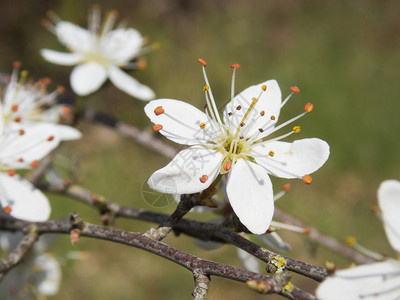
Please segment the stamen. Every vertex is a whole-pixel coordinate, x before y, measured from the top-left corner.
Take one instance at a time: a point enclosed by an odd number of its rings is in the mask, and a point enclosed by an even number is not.
[[[271,115],[270,119],[273,120],[275,120],[277,118],[273,115]]]
[[[38,160],[34,160],[31,164],[32,169],[33,168],[38,167],[36,166],[40,163],[39,162]]]
[[[157,116],[163,114],[165,112],[162,106],[159,106],[155,108],[154,111],[155,115]]]
[[[8,175],[12,177],[13,176],[16,174],[16,170],[14,169],[9,169],[8,171]]]
[[[21,163],[25,161],[24,160],[22,157],[20,159],[19,157],[17,161]]]
[[[236,69],[236,68],[240,68],[240,65],[237,63],[233,63],[232,65],[231,63],[231,68]]]
[[[311,113],[313,109],[313,104],[311,103],[307,103],[304,108],[304,109],[307,113]]]
[[[223,165],[223,169],[226,171],[229,171],[230,170],[232,165],[231,161],[225,161]]]
[[[105,22],[103,26],[103,29],[101,35],[105,35],[106,34],[111,30],[114,25],[116,19],[118,15],[118,12],[115,10],[113,10],[109,12]]]
[[[265,131],[261,128],[258,129],[261,133]]]
[[[267,86],[266,85],[262,85],[262,87],[261,87],[263,91],[266,91],[267,90]]]
[[[25,134],[25,133],[24,129],[20,129],[18,132],[20,136],[21,134],[21,136]]]
[[[68,115],[69,114],[71,113],[71,107],[70,107],[66,105],[65,104],[62,108],[63,113]]]
[[[294,134],[295,133],[299,133],[301,131],[301,127],[299,126],[294,126],[293,129]]]
[[[58,85],[57,88],[57,92],[59,92],[61,94],[65,93],[65,87],[61,85]]]
[[[202,129],[204,129],[206,125],[204,124],[206,123],[202,123],[198,126]]]
[[[3,209],[5,213],[9,215],[12,211],[12,210],[11,206],[8,205],[3,208]]]
[[[15,122],[20,123],[21,121],[21,117],[16,117],[14,120]]]
[[[291,184],[289,183],[287,183],[282,186],[282,190],[287,191],[285,192],[290,192],[291,186]]]
[[[265,115],[265,111],[264,110],[260,112],[260,116],[264,116]]]
[[[54,136],[52,135],[53,136],[49,136],[47,139],[49,142],[53,140],[54,140]]]
[[[18,111],[19,106],[16,104],[15,104],[11,106],[11,111],[16,112]]]
[[[202,58],[198,58],[197,61],[198,62],[204,66],[205,68],[207,64]]]
[[[239,110],[237,111],[241,110],[241,106],[239,105],[236,107],[236,110]]]
[[[296,86],[292,86],[291,88],[290,86],[290,90],[295,93],[298,94],[300,93],[300,89]]]
[[[274,151],[270,150],[272,151],[269,151],[268,155],[272,157],[274,156]]]
[[[201,183],[205,183],[208,179],[208,176],[206,175],[202,175],[199,179]]]
[[[304,175],[302,178],[303,182],[307,184],[311,184],[313,180],[311,176],[309,175]]]
[[[152,126],[153,131],[156,132],[157,132],[163,129],[163,126],[160,124],[156,124]]]

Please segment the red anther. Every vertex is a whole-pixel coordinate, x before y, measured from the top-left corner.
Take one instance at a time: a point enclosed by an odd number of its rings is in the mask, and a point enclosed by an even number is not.
[[[66,114],[70,114],[71,112],[71,107],[66,105],[65,104],[62,108],[63,113]]]
[[[41,21],[41,25],[45,27],[47,27],[52,23],[47,19],[42,19]]]
[[[163,114],[165,112],[162,106],[159,106],[155,108],[154,111],[155,115],[157,116]]]
[[[313,108],[313,104],[311,103],[307,103],[304,108],[304,110],[308,113],[312,112]]]
[[[307,184],[311,184],[313,179],[312,178],[310,175],[304,175],[302,178],[303,182]]]
[[[233,63],[233,65],[232,63],[230,67],[233,68],[240,68],[240,65],[237,63]]]
[[[285,192],[289,192],[291,188],[291,184],[290,183],[286,183],[288,184],[285,184],[282,186],[282,190],[287,191]]]
[[[18,123],[21,122],[21,117],[17,117],[13,120]]]
[[[44,77],[46,78],[43,78],[39,81],[45,85],[49,85],[51,83],[51,79],[48,77]]]
[[[16,61],[13,63],[13,67],[16,68],[20,68],[22,64],[21,63],[20,61]]]
[[[156,124],[152,126],[154,132],[157,132],[161,130],[162,128],[163,130],[163,126],[160,124]]]
[[[57,91],[62,94],[65,93],[65,87],[61,85],[60,85],[58,86],[57,87]]]
[[[19,135],[24,135],[25,133],[26,132],[22,129],[19,130]]]
[[[208,179],[208,176],[206,175],[202,175],[199,179],[201,183],[205,183]]]
[[[12,211],[12,208],[8,205],[3,208],[3,209],[5,213],[9,215]]]
[[[17,112],[19,107],[17,104],[15,104],[11,106],[11,110],[14,112]]]
[[[16,170],[14,169],[9,169],[8,172],[9,177],[10,176],[14,176],[16,174]]]
[[[290,86],[290,90],[295,93],[298,94],[300,93],[300,89],[296,86],[292,86],[291,88]]]
[[[39,162],[38,160],[34,160],[31,164],[32,169],[33,168],[38,167],[36,166],[40,163]]]
[[[51,141],[54,140],[54,136],[52,135],[53,136],[49,136],[47,139],[47,141]]]
[[[198,62],[204,66],[205,68],[207,64],[202,58],[198,58],[197,61]]]
[[[226,171],[229,171],[230,170],[232,165],[231,161],[225,161],[223,165],[223,169]]]

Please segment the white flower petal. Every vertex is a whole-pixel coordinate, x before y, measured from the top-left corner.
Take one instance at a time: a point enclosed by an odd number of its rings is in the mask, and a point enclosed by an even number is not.
[[[189,194],[202,191],[209,187],[219,173],[223,156],[220,152],[208,149],[201,146],[193,146],[179,152],[175,157],[168,165],[152,174],[148,181],[148,185],[152,189],[162,193],[173,194]],[[209,178],[205,179],[204,175]],[[200,179],[203,177],[202,182]]]
[[[61,270],[60,266],[58,262],[52,255],[46,253],[35,257],[34,261],[34,265],[40,266],[40,274],[36,274],[35,278],[36,280],[36,285],[40,294],[50,296],[54,295],[58,292],[61,280],[62,275],[61,274]]]
[[[40,52],[43,58],[49,62],[61,65],[67,65],[67,66],[71,65],[75,65],[82,61],[82,55],[77,53],[68,53],[50,50],[48,49],[42,49]]]
[[[224,118],[225,124],[230,124],[230,128],[235,130],[240,127],[240,124],[244,116],[251,104],[253,98],[257,98],[258,102],[254,106],[247,117],[244,121],[245,125],[241,128],[241,132],[246,132],[246,136],[252,136],[257,134],[261,138],[267,135],[271,131],[278,120],[281,102],[281,92],[278,84],[276,80],[268,80],[268,81],[249,87],[233,98],[235,99],[226,105],[224,113]],[[267,89],[264,93],[261,86],[266,85]],[[259,128],[261,128],[265,131],[260,135]],[[271,120],[271,116],[275,116],[275,120]],[[230,112],[234,114],[231,116],[227,116]],[[264,111],[263,117],[259,114]],[[238,106],[240,106],[241,110],[237,110]]]
[[[95,46],[97,41],[97,37],[93,33],[74,24],[66,21],[61,21],[56,24],[56,33],[59,40],[62,43],[73,51],[82,53],[86,53],[91,51]]]
[[[76,66],[73,70],[70,78],[71,86],[75,93],[82,96],[87,95],[99,89],[102,84],[104,83],[107,78],[107,74],[105,68],[99,64],[93,62],[89,62]]]
[[[369,300],[388,300],[397,299],[400,294],[400,261],[389,260],[388,261],[360,266],[353,268],[336,272],[332,277],[329,277],[321,283],[316,292],[318,299],[323,300],[335,300],[339,299],[348,300],[358,299]]]
[[[257,234],[262,234],[266,232],[271,222],[274,210],[273,191],[271,182],[268,175],[262,167],[240,158],[232,167],[226,188],[229,201],[235,213],[243,224],[248,228],[250,232]]]
[[[239,248],[236,248],[238,257],[242,264],[245,269],[252,272],[259,273],[260,271],[258,259],[252,255],[245,251]]]
[[[253,145],[251,153],[258,163],[266,169],[272,175],[283,178],[302,178],[304,175],[313,173],[321,167],[325,163],[328,158],[330,153],[329,146],[325,141],[315,138],[294,141],[293,143],[282,142],[280,141],[264,142]],[[274,153],[272,157],[269,154],[271,150]]]
[[[50,214],[50,205],[45,195],[41,191],[37,189],[29,182],[16,176],[18,175],[11,176],[0,172],[0,201],[3,207],[9,206],[12,208],[10,215],[16,218],[31,221],[43,221],[47,220]]]
[[[29,167],[31,163],[44,157],[58,145],[60,141],[58,126],[59,125],[47,123],[32,123],[23,126],[18,123],[11,123],[8,127],[13,129],[13,132],[6,136],[3,136],[0,140],[0,164],[6,168],[13,168],[17,169]],[[21,135],[17,132],[21,129],[25,133]],[[24,161],[20,161],[21,158]]]
[[[119,28],[109,32],[100,38],[100,48],[103,53],[105,57],[112,59],[117,65],[125,63],[129,61],[139,54],[139,53],[143,44],[143,39],[138,31],[132,28],[127,29],[123,28]]]
[[[70,126],[64,125],[57,125],[58,130],[59,132],[59,136],[62,141],[68,141],[78,139],[82,137],[82,136],[81,132],[74,128]]]
[[[118,88],[132,96],[142,100],[149,100],[154,99],[155,93],[147,86],[140,83],[135,79],[124,72],[119,68],[115,66],[110,66],[108,71],[109,77],[113,84]]]
[[[400,181],[394,180],[385,180],[380,186],[378,190],[378,200],[379,206],[382,212],[383,222],[386,234],[389,241],[393,248],[400,254]]]
[[[218,133],[213,125],[212,121],[208,119],[207,115],[193,106],[183,101],[168,99],[160,99],[149,102],[145,108],[145,112],[153,123],[162,125],[163,128],[159,132],[169,139],[177,143],[186,145],[205,144],[211,141],[215,141],[218,137]],[[165,112],[158,115],[155,114],[155,109],[160,106]],[[205,126],[203,130],[200,126],[203,122]]]

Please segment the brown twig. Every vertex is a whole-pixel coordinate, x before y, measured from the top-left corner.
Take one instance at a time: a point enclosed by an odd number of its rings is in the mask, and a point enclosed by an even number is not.
[[[0,282],[3,280],[8,271],[9,271],[15,266],[19,263],[32,247],[37,240],[39,235],[36,231],[32,230],[32,231],[25,234],[15,249],[14,249],[4,258],[0,260]],[[27,229],[29,226],[24,227]]]
[[[282,289],[287,283],[287,278],[279,275],[269,276],[210,261],[202,259],[150,238],[144,234],[129,232],[102,226],[99,226],[84,222],[75,212],[71,214],[70,222],[64,221],[34,222],[5,218],[0,218],[0,227],[2,230],[21,231],[25,231],[29,228],[35,227],[37,234],[50,233],[57,233],[70,234],[71,230],[76,229],[78,226],[80,230],[80,236],[84,236],[99,239],[111,241],[142,249],[169,260],[184,267],[192,272],[200,273],[206,276],[218,276],[241,282],[246,282],[250,280],[255,280],[264,281],[269,283],[269,293],[276,293],[288,297]],[[301,300],[308,299],[308,293],[303,292],[303,295],[298,295],[297,299]]]

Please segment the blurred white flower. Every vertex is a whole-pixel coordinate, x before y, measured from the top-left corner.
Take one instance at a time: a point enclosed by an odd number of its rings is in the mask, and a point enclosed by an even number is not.
[[[0,110],[3,116],[4,127],[11,123],[21,123],[25,126],[39,122],[53,123],[56,124],[60,122],[61,117],[65,116],[70,113],[70,108],[67,106],[56,104],[56,97],[63,91],[62,86],[50,93],[46,92],[47,85],[50,83],[50,79],[46,78],[35,82],[27,81],[27,71],[22,71],[19,80],[18,74],[20,63],[18,62],[14,64],[14,69],[8,83],[4,89],[4,94],[0,103]],[[64,125],[56,125],[59,132],[57,136],[62,140],[71,140],[80,138],[81,134],[77,129]]]
[[[14,217],[31,221],[44,221],[49,217],[50,211],[50,207],[46,196],[37,189],[29,182],[20,178],[16,174],[16,170],[36,167],[38,162],[58,145],[60,141],[59,132],[57,125],[49,123],[33,123],[28,126],[18,123],[10,123],[6,128],[0,114],[0,203],[6,213]]]
[[[44,252],[47,246],[41,237],[38,242],[36,242],[33,248],[28,252],[17,266],[10,270],[4,279],[2,285],[2,290],[7,300],[16,299],[43,299],[44,296],[53,296],[58,292],[61,281],[61,269],[59,264],[53,255]],[[21,234],[12,234],[2,232],[0,236],[3,250],[10,251],[16,247],[22,236]]]
[[[400,298],[400,260],[388,259],[386,261],[365,265],[358,266],[353,268],[338,271],[321,283],[316,292],[318,299],[325,300],[335,300],[339,299],[348,300],[356,299],[371,300],[391,300]],[[390,243],[395,250],[400,254],[400,182],[395,180],[387,180],[382,183],[378,191],[378,202],[382,215],[383,222],[386,234]]]
[[[190,147],[183,150],[165,167],[155,172],[149,179],[148,183],[151,188],[162,193],[171,193],[171,181],[174,186],[173,194],[186,194],[195,193],[205,190],[221,175],[228,174],[226,190],[229,201],[235,213],[243,224],[254,234],[264,234],[271,223],[274,210],[273,192],[272,185],[268,174],[284,178],[303,178],[304,182],[311,183],[312,179],[309,174],[319,169],[329,157],[329,147],[326,142],[316,138],[299,140],[292,143],[277,141],[301,130],[297,125],[289,133],[263,141],[266,137],[311,111],[313,107],[311,103],[307,103],[302,114],[276,127],[281,107],[287,102],[290,96],[281,103],[281,92],[275,79],[248,88],[234,97],[234,81],[237,64],[233,65],[232,91],[231,100],[226,107],[221,121],[205,71],[205,61],[198,59],[202,63],[206,85],[204,89],[206,99],[205,114],[191,105],[181,101],[169,99],[152,100],[145,108],[146,115],[155,123],[153,130],[158,131],[170,140]],[[293,87],[293,92],[299,92],[298,88]]]
[[[137,98],[143,100],[149,100],[155,97],[154,92],[148,87],[139,83],[139,82],[121,70],[120,67],[141,69],[145,65],[140,61],[134,61],[137,57],[147,51],[144,47],[145,40],[138,31],[132,28],[125,28],[120,26],[113,30],[113,28],[117,15],[117,11],[110,11],[102,27],[100,25],[100,7],[96,5],[90,9],[88,16],[89,29],[86,30],[74,24],[62,20],[52,12],[49,12],[49,16],[55,24],[53,25],[48,21],[44,22],[46,27],[56,35],[61,43],[66,46],[70,53],[59,52],[47,49],[42,49],[41,54],[48,61],[56,64],[65,65],[77,65],[72,71],[70,80],[72,89],[79,95],[87,95],[99,89],[108,77],[116,87]]]

